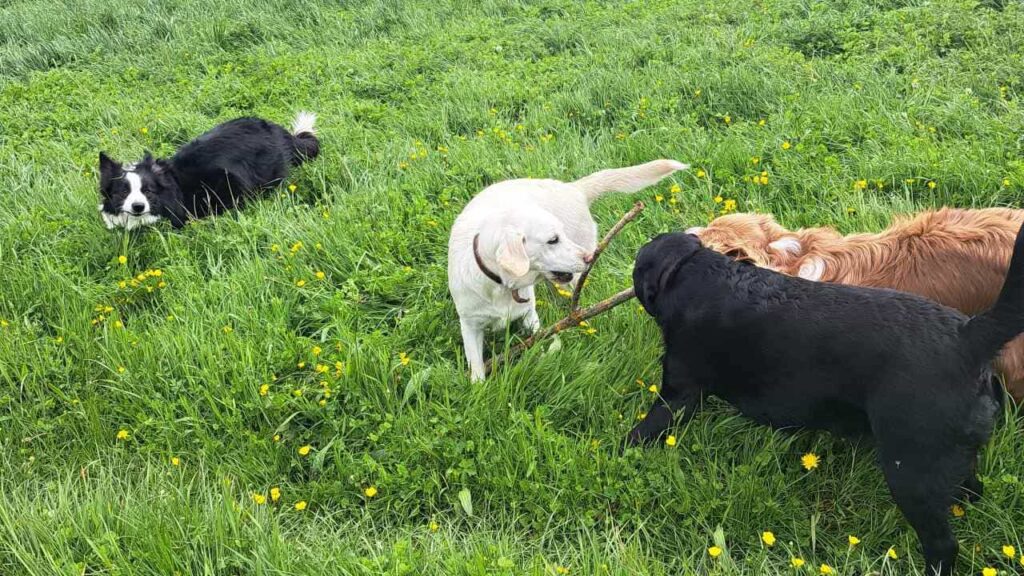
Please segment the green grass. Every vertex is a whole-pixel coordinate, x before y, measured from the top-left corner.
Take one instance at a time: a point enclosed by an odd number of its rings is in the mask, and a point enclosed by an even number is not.
[[[640,195],[603,198],[593,210],[604,230],[639,197],[650,205],[604,256],[584,297],[592,300],[628,285],[634,251],[652,234],[707,222],[719,194],[745,211],[770,211],[788,226],[833,225],[845,232],[878,229],[895,213],[937,206],[1021,206],[1024,10],[1019,2],[943,0],[540,2],[197,0],[6,0],[0,8],[0,574],[555,574],[561,566],[576,574],[812,574],[825,562],[842,573],[919,574],[917,541],[889,497],[870,447],[820,434],[780,432],[754,426],[717,401],[676,434],[679,445],[619,454],[615,448],[652,398],[636,381],[659,382],[659,342],[654,324],[630,303],[592,321],[597,333],[564,332],[559,351],[538,347],[482,385],[470,385],[445,277],[446,232],[464,202],[490,182],[526,175],[572,179],[601,168],[672,156],[695,168]],[[148,149],[163,155],[218,122],[247,113],[286,123],[300,108],[319,112],[323,152],[265,202],[176,231],[108,232],[96,212],[98,150],[129,161]],[[1009,407],[980,463],[987,496],[955,522],[964,574],[990,566],[1019,575],[999,547],[1024,548],[1024,415]],[[547,324],[565,313],[565,299],[542,287],[540,315]],[[823,456],[821,468],[805,473],[798,460],[808,450]],[[726,554],[714,561],[706,554],[720,526]],[[253,502],[280,486],[278,504]],[[773,549],[758,541],[765,529],[779,538]],[[133,289],[131,276],[161,270]],[[802,571],[789,568],[791,555],[808,560]],[[488,348],[501,349],[509,340],[499,333]],[[750,182],[765,169],[767,185]],[[883,560],[892,545],[900,559]]]

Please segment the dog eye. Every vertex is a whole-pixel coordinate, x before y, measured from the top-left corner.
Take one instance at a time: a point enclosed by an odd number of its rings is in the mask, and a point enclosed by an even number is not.
[[[552,245],[556,244],[559,242],[559,238],[557,235],[555,236],[547,242],[547,244]]]

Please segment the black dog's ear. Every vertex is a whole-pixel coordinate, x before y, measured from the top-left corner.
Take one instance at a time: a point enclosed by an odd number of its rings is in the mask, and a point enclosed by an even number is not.
[[[170,172],[171,165],[167,160],[163,159],[158,159],[154,162],[152,170],[154,174],[158,175]]]
[[[99,155],[100,183],[101,194],[108,195],[110,190],[109,182],[120,174],[122,170],[121,164],[111,158],[101,151]]]
[[[141,163],[147,164],[151,164],[153,161],[153,157],[150,151],[145,149],[143,158]]]

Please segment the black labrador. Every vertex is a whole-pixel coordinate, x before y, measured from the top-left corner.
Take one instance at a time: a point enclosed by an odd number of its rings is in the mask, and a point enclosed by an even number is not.
[[[1024,330],[1024,227],[1017,236],[1008,275],[994,308],[973,318],[924,298],[896,291],[811,282],[739,262],[702,246],[697,236],[681,233],[662,234],[639,250],[632,278],[640,302],[661,328],[665,347],[662,394],[627,439],[633,445],[657,440],[673,422],[673,414],[682,410],[682,419],[691,417],[706,394],[721,397],[753,420],[773,426],[822,429],[841,434],[873,436],[891,494],[922,543],[929,574],[952,575],[959,548],[948,521],[949,508],[958,496],[977,497],[983,488],[975,473],[978,449],[987,441],[1002,403],[1002,391],[991,376],[989,365],[1002,346]]]

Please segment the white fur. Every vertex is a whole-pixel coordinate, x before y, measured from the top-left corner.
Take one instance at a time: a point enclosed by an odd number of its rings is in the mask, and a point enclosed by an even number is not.
[[[768,245],[769,249],[777,252],[788,253],[792,255],[797,256],[802,253],[802,246],[798,238],[789,236],[791,237],[784,237],[772,242]]]
[[[316,135],[315,123],[317,118],[316,114],[308,112],[299,112],[296,116],[292,124],[292,135],[307,134]]]
[[[705,228],[706,227],[696,226],[697,227],[692,227],[685,230],[686,235],[687,234],[694,235],[699,235]]]
[[[161,217],[151,214],[145,214],[137,216],[122,212],[115,214],[106,213],[103,209],[103,205],[99,204],[99,209],[102,218],[107,228],[112,229],[118,227],[122,227],[128,230],[147,225],[153,224],[159,221]]]
[[[131,208],[132,204],[140,203],[144,205],[144,210],[139,214],[144,215],[149,214],[150,208],[150,204],[148,199],[142,191],[142,186],[141,177],[136,173],[129,171],[124,171],[124,179],[128,182],[130,191],[123,203],[121,209],[124,213],[131,213],[135,212]]]
[[[814,281],[819,281],[822,277],[825,271],[825,263],[820,257],[812,256],[807,259],[800,267],[798,273],[798,277]]]
[[[551,272],[580,273],[597,245],[597,227],[589,211],[590,202],[606,192],[638,190],[656,183],[686,165],[670,160],[659,160],[638,166],[601,171],[572,183],[549,179],[520,179],[505,181],[489,186],[470,201],[453,224],[449,242],[448,277],[450,290],[459,316],[465,351],[474,382],[485,378],[483,354],[484,333],[487,328],[502,329],[510,322],[522,319],[527,328],[535,332],[541,327],[535,306],[533,285],[543,277],[551,278]],[[479,253],[486,267],[501,277],[502,285],[495,283],[480,270],[473,255],[473,239],[479,234]],[[513,289],[529,302],[519,303],[513,299]],[[548,244],[557,235],[558,243]]]

